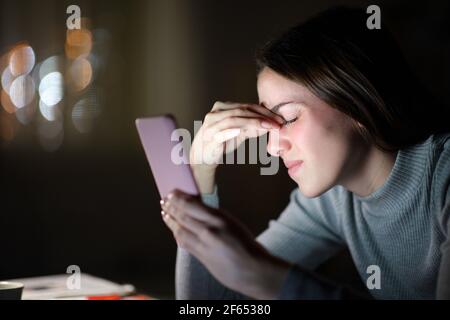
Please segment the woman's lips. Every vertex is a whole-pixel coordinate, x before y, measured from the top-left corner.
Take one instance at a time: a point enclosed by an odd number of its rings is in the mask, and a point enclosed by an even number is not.
[[[291,176],[295,174],[302,165],[303,163],[303,161],[293,161],[289,162],[285,162],[286,167],[288,168],[288,172]]]

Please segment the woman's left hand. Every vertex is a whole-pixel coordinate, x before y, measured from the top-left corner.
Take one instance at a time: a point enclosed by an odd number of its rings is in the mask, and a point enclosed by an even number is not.
[[[289,270],[290,264],[272,255],[258,243],[247,229],[231,215],[223,210],[212,208],[202,203],[201,199],[178,190],[173,190],[161,203],[163,220],[172,232],[179,247],[183,248],[196,257],[210,272],[220,282],[231,289],[253,298],[272,299],[276,297]]]

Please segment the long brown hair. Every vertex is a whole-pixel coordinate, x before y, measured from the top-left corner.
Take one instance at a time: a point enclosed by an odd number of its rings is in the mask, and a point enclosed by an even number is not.
[[[369,30],[365,24],[369,15],[362,9],[338,7],[326,11],[303,23],[290,29],[279,37],[270,41],[259,50],[256,57],[259,72],[265,67],[269,67],[276,72],[307,87],[313,94],[361,124],[355,127],[366,140],[387,151],[395,151],[421,142],[433,134],[450,132],[448,110],[434,99],[412,73],[394,39],[383,23],[381,29]]]

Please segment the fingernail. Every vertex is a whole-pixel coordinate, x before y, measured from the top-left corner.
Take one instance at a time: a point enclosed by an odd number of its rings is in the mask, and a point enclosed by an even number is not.
[[[162,206],[166,203],[165,202],[162,198],[160,201],[160,205]]]
[[[162,210],[161,209],[161,213],[162,217],[165,217],[166,216],[166,212]]]

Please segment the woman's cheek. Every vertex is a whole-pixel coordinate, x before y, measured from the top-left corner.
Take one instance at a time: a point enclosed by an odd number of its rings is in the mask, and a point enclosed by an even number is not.
[[[301,160],[305,162],[295,178],[298,185],[303,194],[308,197],[315,197],[325,192],[334,185],[339,174],[340,165],[342,154],[341,146],[341,141],[334,136],[323,126],[312,126],[296,124],[291,126],[291,131],[292,137],[295,141],[295,155],[291,155],[296,160]]]
[[[295,157],[295,159],[289,159],[292,160],[302,160],[306,162],[308,158],[315,157],[317,140],[318,136],[315,127],[311,126],[306,122],[302,122],[303,119],[299,119],[291,125],[290,130],[290,134],[292,143],[295,147],[295,155],[291,155],[291,157]]]
[[[293,123],[289,129],[289,133],[290,139],[292,142],[292,144],[296,146],[296,149],[302,145],[304,137],[304,135],[302,131],[302,127],[297,123]]]

